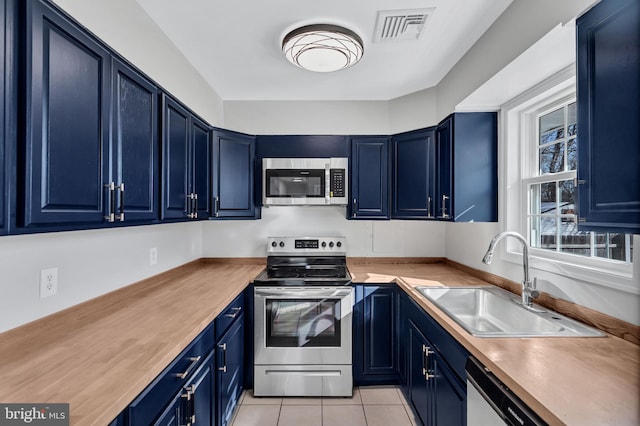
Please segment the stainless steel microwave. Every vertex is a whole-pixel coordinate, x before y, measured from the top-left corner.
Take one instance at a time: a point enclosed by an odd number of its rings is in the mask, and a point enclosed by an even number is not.
[[[348,158],[263,158],[263,206],[282,205],[348,205]]]

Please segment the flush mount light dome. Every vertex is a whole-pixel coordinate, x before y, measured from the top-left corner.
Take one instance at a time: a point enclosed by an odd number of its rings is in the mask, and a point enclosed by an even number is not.
[[[303,26],[290,32],[283,38],[282,49],[285,56],[291,63],[304,69],[317,72],[332,72],[352,66],[359,61],[363,54],[363,44],[361,38],[354,32],[340,26],[324,24]]]

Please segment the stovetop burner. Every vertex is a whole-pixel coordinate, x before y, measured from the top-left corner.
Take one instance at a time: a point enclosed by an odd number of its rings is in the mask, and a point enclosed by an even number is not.
[[[263,286],[268,285],[289,286],[349,285],[352,280],[346,266],[346,256],[345,241],[343,237],[325,238],[313,238],[309,237],[299,238],[286,237],[288,238],[269,238],[267,248],[268,255],[266,268],[255,280],[253,284]]]

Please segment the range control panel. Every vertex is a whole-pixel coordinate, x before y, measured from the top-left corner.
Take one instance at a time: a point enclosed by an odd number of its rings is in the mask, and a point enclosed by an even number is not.
[[[346,256],[346,237],[268,237],[267,246],[267,255],[327,255]]]

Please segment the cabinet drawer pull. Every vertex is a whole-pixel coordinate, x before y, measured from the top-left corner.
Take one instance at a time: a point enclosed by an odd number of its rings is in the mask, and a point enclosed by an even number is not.
[[[195,367],[201,358],[201,356],[196,356],[198,357],[189,357],[189,361],[191,361],[191,363],[186,370],[182,373],[178,373],[177,372],[176,377],[180,379],[185,379],[193,368]]]
[[[427,198],[427,218],[431,218],[433,217],[431,211],[432,198],[429,195]]]

